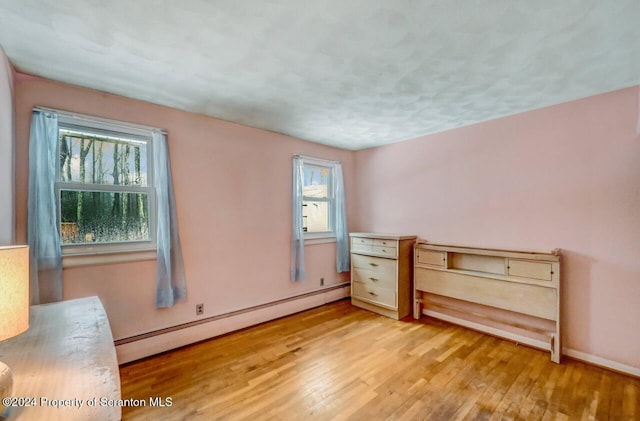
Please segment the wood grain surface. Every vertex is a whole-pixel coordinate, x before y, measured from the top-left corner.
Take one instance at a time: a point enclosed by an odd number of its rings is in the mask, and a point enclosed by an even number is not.
[[[569,420],[591,419],[606,420],[640,420],[640,380],[565,358],[562,364],[553,364],[546,353],[430,318],[395,320],[360,309],[344,300],[120,367],[123,398],[148,399],[150,395],[171,398],[171,406],[123,408],[124,420],[243,420],[386,420],[454,420],[458,419]]]
[[[30,327],[26,332],[8,341],[0,343],[0,361],[4,361],[12,370],[14,379],[13,397],[20,399],[19,404],[8,409],[0,420],[118,420],[121,416],[121,409],[117,402],[120,398],[119,370],[110,326],[102,304],[97,296],[30,307]],[[95,399],[95,405],[90,406],[89,401]]]

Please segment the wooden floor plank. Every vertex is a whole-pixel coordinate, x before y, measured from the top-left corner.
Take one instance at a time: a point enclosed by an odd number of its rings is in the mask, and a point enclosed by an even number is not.
[[[123,407],[123,420],[185,419],[192,420],[302,420],[379,420],[462,419],[477,420],[500,419],[535,420],[613,419],[640,420],[640,380],[568,359],[560,365],[550,362],[546,353],[429,318],[395,321],[355,307],[344,300],[321,307],[122,366],[120,370],[123,399],[172,398],[171,407]]]
[[[623,408],[623,420],[632,420],[634,416],[640,411],[640,384],[639,384],[631,379],[625,379],[624,382],[623,400],[622,404]]]

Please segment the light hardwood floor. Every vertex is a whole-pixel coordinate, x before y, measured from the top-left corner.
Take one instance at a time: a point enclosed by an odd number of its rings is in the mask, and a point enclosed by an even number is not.
[[[143,399],[147,407],[123,407],[124,420],[264,419],[283,420],[333,419],[398,420],[504,419],[541,420],[561,419],[640,420],[640,380],[565,358],[560,365],[550,362],[546,353],[432,319],[397,321],[354,307],[344,299],[338,302],[123,366],[120,370],[123,399]],[[172,398],[172,406],[149,407],[149,397]]]

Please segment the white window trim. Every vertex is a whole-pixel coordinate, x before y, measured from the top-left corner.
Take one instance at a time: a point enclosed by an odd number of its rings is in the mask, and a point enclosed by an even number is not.
[[[104,252],[89,254],[74,254],[63,256],[62,263],[63,268],[69,268],[89,266],[134,262],[156,260],[157,256],[157,252],[154,248],[153,250],[128,251],[112,252]]]
[[[305,237],[304,245],[307,246],[322,244],[335,243],[337,241],[335,236],[330,236],[326,237],[306,238]]]
[[[302,201],[309,201],[328,202],[329,216],[328,214],[330,231],[322,232],[304,232],[305,245],[310,245],[334,242],[336,242],[335,225],[335,197],[333,189],[333,182],[335,161],[327,160],[319,158],[303,156],[303,168],[306,164],[310,165],[328,168],[330,171],[330,175],[328,189],[328,198],[324,199],[320,198],[314,198],[308,197],[303,194]]]
[[[94,132],[98,136],[117,137],[145,142],[147,150],[147,186],[121,186],[89,184],[85,183],[60,181],[60,164],[56,164],[55,185],[55,192],[58,202],[57,224],[61,222],[60,190],[105,191],[116,191],[126,193],[147,193],[149,210],[149,228],[150,240],[144,241],[133,241],[106,243],[62,244],[63,266],[68,267],[142,260],[149,260],[152,252],[154,260],[157,247],[156,240],[157,212],[156,197],[154,185],[153,150],[152,130],[117,121],[83,115],[79,116],[60,113],[58,117],[59,130],[66,128],[83,129],[90,133]],[[133,252],[132,256],[124,256],[123,253]],[[99,258],[89,258],[92,256],[102,256]]]

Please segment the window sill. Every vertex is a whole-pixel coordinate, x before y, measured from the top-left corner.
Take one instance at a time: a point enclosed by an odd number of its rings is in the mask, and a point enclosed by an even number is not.
[[[156,249],[145,250],[122,252],[108,252],[84,254],[72,254],[64,255],[62,259],[62,268],[69,268],[100,265],[123,263],[156,260]]]
[[[330,243],[335,243],[337,238],[333,237],[316,237],[314,238],[305,238],[304,241],[304,246],[311,245]]]

